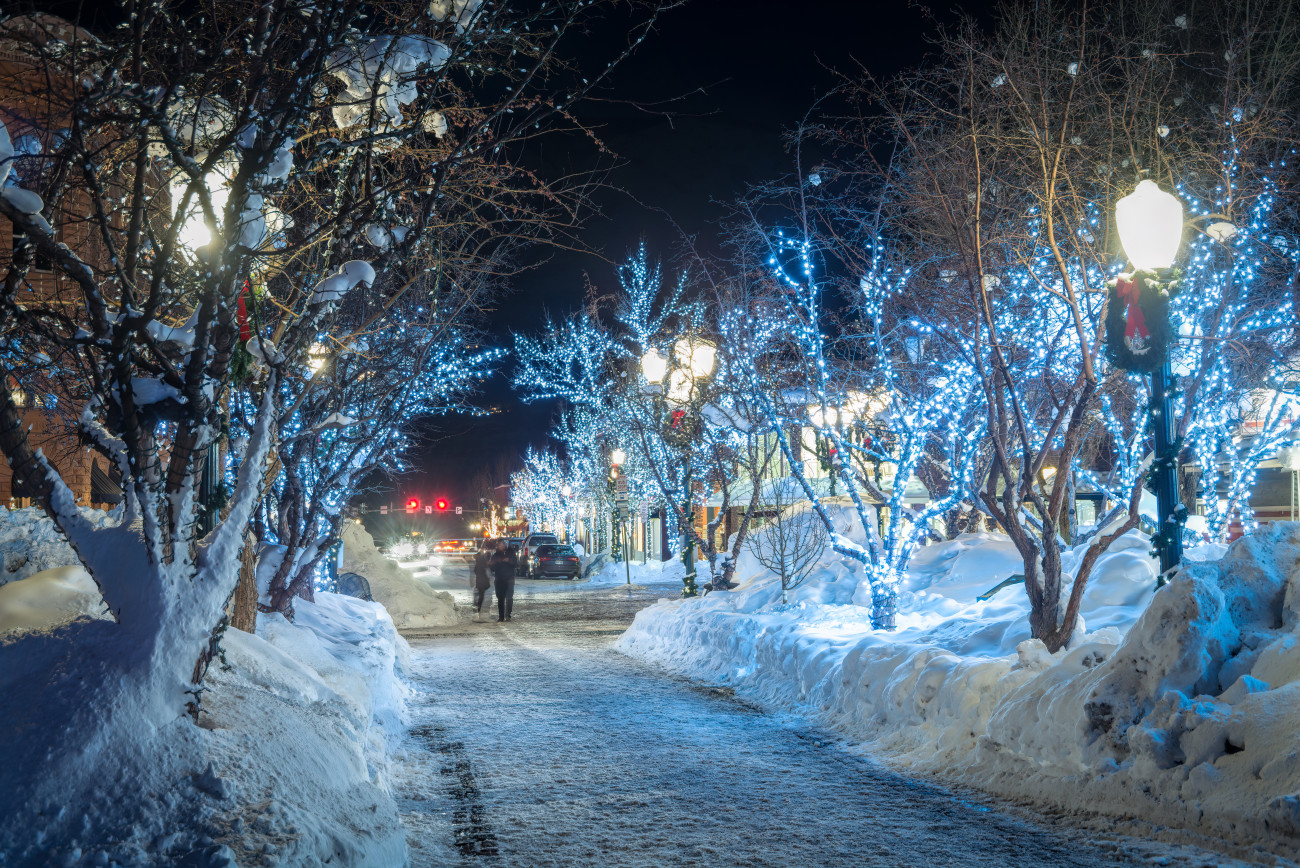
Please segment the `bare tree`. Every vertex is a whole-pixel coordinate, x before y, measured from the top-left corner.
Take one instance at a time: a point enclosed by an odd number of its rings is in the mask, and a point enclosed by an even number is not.
[[[746,547],[760,565],[778,576],[781,584],[783,604],[788,602],[788,592],[798,587],[818,565],[829,541],[829,532],[826,525],[806,501],[802,487],[792,479],[784,478],[773,481],[767,488],[761,509],[768,517],[748,538]]]

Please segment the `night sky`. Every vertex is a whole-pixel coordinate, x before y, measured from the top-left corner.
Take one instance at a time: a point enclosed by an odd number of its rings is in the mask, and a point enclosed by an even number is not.
[[[860,63],[881,78],[922,61],[927,35],[941,22],[954,22],[960,8],[984,15],[984,3],[919,5],[902,0],[753,0],[695,0],[662,16],[660,28],[625,65],[615,71],[603,102],[589,103],[580,115],[625,162],[610,179],[626,193],[608,192],[598,200],[604,218],[592,221],[583,240],[600,255],[544,252],[548,261],[516,279],[514,292],[493,312],[490,327],[499,345],[509,348],[514,331],[537,331],[547,311],[559,317],[582,305],[585,275],[603,289],[613,287],[616,263],[645,236],[652,252],[669,258],[681,238],[673,222],[707,249],[716,244],[721,205],[754,184],[781,176],[792,168],[781,138],[833,84],[832,68],[849,72]],[[542,447],[557,409],[553,403],[525,406],[511,394],[505,372],[489,381],[477,404],[501,409],[486,418],[458,415],[440,419],[412,460],[422,470],[396,482],[402,496],[461,498],[473,472],[498,455],[521,456],[529,443]]]

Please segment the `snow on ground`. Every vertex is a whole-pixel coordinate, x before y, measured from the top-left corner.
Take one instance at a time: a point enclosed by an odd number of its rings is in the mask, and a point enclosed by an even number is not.
[[[50,518],[41,510],[34,508],[10,509],[0,506],[0,585],[27,578],[38,572],[57,567],[79,566],[80,562],[66,540]],[[112,521],[111,514],[83,507],[80,513],[98,527]]]
[[[198,723],[181,714],[160,728],[130,719],[129,683],[121,686],[119,709],[77,709],[49,688],[68,659],[93,647],[112,650],[115,623],[98,617],[100,598],[79,566],[50,569],[0,588],[0,744],[6,745],[0,769],[0,866],[95,865],[167,866],[404,865],[405,847],[389,787],[389,743],[403,732],[407,691],[401,676],[408,649],[382,605],[334,594],[317,593],[315,602],[295,601],[295,623],[273,614],[260,616],[257,636],[228,628],[210,668]],[[33,524],[28,517],[0,513],[0,540],[19,536],[12,523]],[[52,763],[49,756],[68,743],[88,746],[79,756]],[[102,672],[111,679],[117,669],[106,660]],[[41,557],[75,559],[70,553],[45,553]]]
[[[411,570],[399,565],[377,549],[372,538],[361,525],[346,521],[342,532],[343,548],[342,572],[355,572],[369,580],[372,598],[385,607],[399,629],[415,629],[456,624],[459,619],[452,596],[446,592],[434,590],[428,582],[415,576]]]
[[[637,559],[627,562],[616,563],[608,560],[598,572],[591,574],[586,581],[593,587],[628,584],[630,574],[630,585],[645,585],[667,583],[681,583],[685,575],[685,567],[679,558],[675,558],[662,562],[650,560],[643,564]],[[707,573],[707,562],[698,566],[697,573]]]
[[[752,868],[821,868],[825,866],[996,866],[1002,868],[1168,865],[1203,868],[1240,864],[1219,855],[1063,827],[1012,813],[990,799],[951,792],[886,770],[837,737],[731,696],[731,691],[664,676],[660,669],[611,652],[610,642],[669,585],[654,588],[520,581],[526,592],[509,624],[473,624],[412,641],[412,727],[392,776],[414,866],[493,865],[539,868],[659,868],[663,866],[748,866]]]
[[[18,631],[46,630],[82,618],[108,618],[106,606],[91,576],[81,566],[65,566],[41,571],[21,580],[12,581],[0,586],[0,635]]]
[[[1147,539],[1131,533],[1099,560],[1084,599],[1081,628],[1071,647],[1053,656],[1028,635],[1024,589],[1009,586],[983,602],[973,599],[1021,568],[1012,546],[1000,535],[980,534],[925,548],[918,555],[902,589],[898,631],[872,631],[868,620],[869,591],[861,566],[827,551],[815,573],[781,605],[779,583],[746,553],[739,562],[737,590],[689,600],[665,600],[641,612],[617,646],[626,653],[800,713],[865,743],[873,753],[901,768],[1088,815],[1130,816],[1293,854],[1300,829],[1300,566],[1300,525],[1273,525],[1234,545],[1223,559],[1189,563],[1171,584],[1157,592]]]

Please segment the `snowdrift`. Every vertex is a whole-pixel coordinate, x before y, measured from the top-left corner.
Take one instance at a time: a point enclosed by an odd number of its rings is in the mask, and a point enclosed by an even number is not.
[[[385,556],[376,548],[373,539],[362,526],[352,522],[345,522],[343,529],[343,572],[356,572],[368,580],[373,599],[384,606],[399,629],[414,629],[453,625],[459,622],[452,595],[444,591],[437,591]]]
[[[631,563],[607,561],[599,571],[593,573],[585,580],[589,586],[615,586],[627,584],[629,575],[631,584],[636,585],[659,584],[676,584],[680,586],[685,576],[685,567],[678,555],[667,561],[648,560],[644,565],[637,559],[633,559]],[[697,574],[706,576],[708,567],[707,560],[697,566]]]
[[[23,579],[0,585],[0,637],[9,632],[45,630],[68,623],[80,618],[108,618],[106,606],[91,576],[80,566],[66,566],[41,571]]]
[[[139,652],[115,622],[103,619],[101,598],[80,566],[47,570],[0,587],[0,742],[6,746],[0,769],[0,864],[7,868],[50,865],[229,866],[240,864],[396,866],[405,862],[405,846],[395,805],[388,791],[388,746],[402,731],[407,691],[400,677],[407,648],[383,606],[335,594],[317,593],[315,603],[296,599],[294,624],[277,615],[259,617],[258,636],[227,629],[209,672],[198,722],[179,715],[162,727],[143,715],[119,661]],[[83,708],[58,674],[72,661],[96,654],[102,676],[101,707]],[[14,538],[14,514],[0,515],[0,538]]]
[[[35,508],[10,509],[0,506],[0,585],[28,578],[36,573],[58,567],[79,567],[80,563],[64,536],[44,512]],[[112,522],[111,514],[83,507],[80,513],[98,527]]]
[[[920,551],[903,587],[898,631],[872,631],[868,615],[870,592],[861,566],[827,551],[814,574],[781,606],[779,582],[745,554],[739,565],[740,588],[691,600],[665,600],[641,612],[617,645],[622,651],[687,675],[732,686],[745,695],[805,714],[819,723],[870,745],[882,758],[906,769],[1080,813],[1129,816],[1293,853],[1300,825],[1300,591],[1300,524],[1276,524],[1234,544],[1220,560],[1189,562],[1174,581],[1157,592],[1148,541],[1136,533],[1122,538],[1098,563],[1084,599],[1081,624],[1072,646],[1054,655],[1028,636],[1024,589],[1010,586],[983,602],[974,599],[1022,568],[1006,537],[979,533]]]

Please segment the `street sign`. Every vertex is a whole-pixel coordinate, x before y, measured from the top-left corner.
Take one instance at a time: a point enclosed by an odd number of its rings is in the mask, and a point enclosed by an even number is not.
[[[461,506],[457,506],[456,508],[455,506],[455,514],[458,515],[462,515],[463,513],[463,509]]]
[[[628,512],[628,484],[626,474],[621,474],[617,477],[616,484],[616,499],[620,520],[626,517]]]

